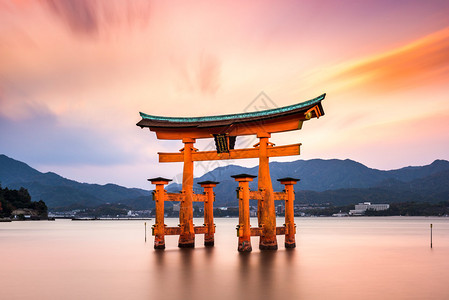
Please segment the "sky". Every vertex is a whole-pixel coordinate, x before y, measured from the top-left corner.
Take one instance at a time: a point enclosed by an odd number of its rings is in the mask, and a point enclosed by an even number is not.
[[[302,130],[272,135],[271,141],[278,145],[302,143],[301,155],[276,159],[282,161],[301,159],[352,159],[374,168],[387,170],[428,164],[437,159],[449,159],[449,0],[309,1],[194,1],[93,0],[0,0],[0,153],[24,162],[42,172],[52,171],[72,180],[99,184],[114,183],[129,187],[151,188],[146,178],[162,176],[179,180],[183,163],[158,164],[157,152],[175,152],[183,147],[180,141],[157,140],[154,133],[134,125],[140,120],[139,112],[165,116],[202,116],[245,112],[296,104],[327,93],[323,104],[325,116],[305,122]],[[229,163],[251,166],[257,165],[257,159],[195,163],[195,177]],[[256,144],[256,137],[240,137],[236,143],[239,147]],[[201,150],[211,150],[211,140],[197,140],[195,147]]]

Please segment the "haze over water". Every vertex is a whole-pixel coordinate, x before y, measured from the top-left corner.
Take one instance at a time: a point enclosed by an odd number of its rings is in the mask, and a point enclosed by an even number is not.
[[[293,250],[284,250],[282,237],[278,238],[279,250],[264,252],[258,251],[258,238],[252,238],[253,252],[249,254],[240,254],[236,251],[237,241],[235,230],[237,219],[216,219],[217,231],[215,248],[204,248],[202,236],[197,237],[195,249],[177,249],[177,237],[166,237],[167,249],[163,251],[153,251],[153,239],[150,235],[151,221],[147,222],[148,238],[144,243],[144,221],[95,221],[75,222],[68,220],[58,220],[54,222],[16,222],[0,224],[0,232],[2,267],[0,278],[3,299],[215,299],[448,299],[447,279],[449,275],[449,218],[394,217],[390,218],[297,218],[297,248]],[[434,224],[433,249],[430,249],[430,223]],[[177,225],[177,219],[167,219],[167,225]],[[196,219],[196,224],[201,224],[203,220]],[[278,224],[282,224],[282,219],[278,219]]]

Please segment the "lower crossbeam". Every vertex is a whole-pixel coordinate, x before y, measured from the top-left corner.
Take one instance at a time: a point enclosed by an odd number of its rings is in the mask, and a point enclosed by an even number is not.
[[[263,234],[263,228],[261,227],[252,227],[251,230],[251,236],[262,236]],[[282,227],[276,227],[276,235],[285,235],[286,233],[286,227],[284,226],[280,226]]]
[[[180,235],[181,233],[181,227],[165,227],[164,230],[164,235]],[[208,233],[208,227],[206,226],[194,226],[194,233],[197,234],[204,234]]]

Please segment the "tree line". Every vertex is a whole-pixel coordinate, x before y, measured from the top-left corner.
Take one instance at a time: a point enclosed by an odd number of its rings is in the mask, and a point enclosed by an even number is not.
[[[18,190],[2,188],[0,184],[0,217],[5,218],[11,217],[12,211],[19,209],[29,209],[33,210],[38,218],[48,218],[48,210],[47,206],[44,201],[41,200],[36,202],[31,201],[31,197],[27,189],[22,187]]]

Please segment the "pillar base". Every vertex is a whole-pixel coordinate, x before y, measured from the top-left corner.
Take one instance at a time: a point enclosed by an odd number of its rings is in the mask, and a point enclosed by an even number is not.
[[[252,250],[251,243],[249,242],[242,242],[240,243],[239,243],[238,247],[238,251],[241,252],[251,252]]]
[[[186,234],[182,234],[179,236],[178,243],[178,247],[181,248],[194,248],[195,246],[195,234],[193,233],[190,233]]]
[[[154,244],[154,249],[164,250],[165,248],[165,244]]]
[[[285,248],[289,249],[296,248],[296,243],[294,242],[287,243],[286,241],[285,246]]]
[[[214,240],[210,241],[205,241],[204,244],[205,247],[213,247],[214,245]]]
[[[195,247],[195,243],[194,242],[180,243],[182,242],[178,243],[178,247],[181,248],[193,248]]]
[[[262,243],[262,241],[259,245],[259,249],[262,250],[278,250],[278,247],[277,243],[273,243],[267,244],[269,243]]]

